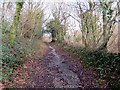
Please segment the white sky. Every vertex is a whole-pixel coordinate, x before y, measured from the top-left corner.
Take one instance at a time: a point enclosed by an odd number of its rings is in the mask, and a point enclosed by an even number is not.
[[[75,2],[75,0],[44,0],[47,2]]]
[[[49,2],[75,2],[77,0],[44,0],[42,1]],[[19,1],[17,0],[0,0],[0,2],[10,2],[8,1],[14,2]],[[112,1],[119,2],[119,0],[105,0],[108,1]],[[33,0],[34,2],[38,2],[42,0]],[[97,2],[99,0],[93,0],[91,1]],[[85,0],[78,0],[82,2],[85,1],[87,0]],[[28,0],[24,0],[26,1]],[[23,0],[20,0],[21,1]]]
[[[43,0],[46,2],[75,2],[77,0]],[[14,2],[19,1],[17,0],[0,0],[0,2],[10,2],[8,1]],[[33,2],[40,2],[42,0],[33,0]],[[28,0],[24,0],[26,1]],[[84,0],[80,0],[82,1]],[[21,1],[23,0],[20,0]]]
[[[45,17],[49,16],[50,12],[51,14],[51,9],[54,5],[54,3],[61,2],[69,3],[69,2],[73,3],[71,2],[76,2],[78,0],[42,0],[43,2],[45,2],[45,3],[47,9],[45,10],[46,16]],[[72,20],[70,27],[71,25],[71,30],[74,26],[74,29],[78,30],[79,28],[78,29],[79,25],[78,22],[72,19],[73,21]],[[4,1],[6,2],[11,1],[12,2],[16,2],[18,0],[0,0],[0,3]],[[37,2],[41,1],[41,0],[31,0],[32,1]],[[84,2],[88,0],[86,0],[80,0],[78,1]],[[99,0],[92,0],[97,2]],[[29,1],[29,0],[25,0],[25,1]],[[113,1],[117,1],[119,0],[115,0]],[[108,0],[106,0],[106,1],[107,1]],[[72,10],[71,9],[71,11],[72,11]]]

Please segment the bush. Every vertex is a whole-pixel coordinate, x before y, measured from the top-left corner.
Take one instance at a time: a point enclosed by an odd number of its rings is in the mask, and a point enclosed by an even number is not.
[[[120,88],[120,55],[111,53],[106,52],[108,51],[101,50],[96,52],[92,52],[92,54],[89,50],[88,52],[85,48],[78,48],[72,47],[62,46],[63,50],[74,56],[78,56],[77,57],[82,59],[79,59],[83,61],[85,66],[89,67],[90,66],[94,67],[94,70],[98,73],[99,77],[103,80],[107,80],[109,82],[109,86],[112,88],[116,88],[114,87]]]
[[[117,54],[115,54],[109,53],[105,51],[98,51],[100,52],[92,53],[88,53],[86,59],[89,64],[95,67],[95,71],[99,74],[100,78],[103,79],[107,80],[109,82],[109,86],[114,87],[116,87],[120,86],[120,78],[119,73],[120,75],[120,68],[119,70],[120,66],[120,62],[119,64],[120,60],[120,56]]]
[[[2,66],[3,70],[1,71],[3,71],[2,76],[3,74],[3,79],[5,80],[9,80],[12,75],[14,75],[13,71],[18,67],[22,66],[22,65],[25,61],[26,59],[27,61],[28,56],[31,52],[32,51],[31,48],[32,48],[30,44],[25,39],[25,42],[18,40],[14,45],[9,43],[7,40],[7,42],[3,42],[2,47],[2,53],[3,51],[2,58]]]

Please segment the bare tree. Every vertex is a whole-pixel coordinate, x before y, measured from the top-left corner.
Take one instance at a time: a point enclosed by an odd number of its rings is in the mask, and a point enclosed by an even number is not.
[[[46,21],[42,19],[44,19],[44,11],[43,2],[42,1],[40,2],[33,2],[30,0],[27,4],[27,1],[25,5],[28,7],[23,8],[22,15],[21,16],[20,29],[21,29],[19,33],[20,35],[20,37],[25,37],[26,39],[26,37],[30,39],[30,40],[35,38],[39,38],[41,36],[42,32],[42,29],[43,23]]]
[[[54,6],[56,7],[53,7],[52,12],[53,18],[54,16],[54,20],[58,20],[59,24],[60,23],[62,28],[57,30],[56,35],[57,33],[57,38],[61,40],[59,41],[63,41],[64,40],[64,36],[65,36],[68,25],[67,24],[67,20],[69,16],[69,15],[66,14],[67,10],[67,5],[65,3],[61,2],[62,3],[56,3]]]
[[[82,41],[84,45],[86,48],[90,48],[91,45],[93,50],[97,50],[101,49],[106,48],[107,44],[108,41],[112,34],[112,28],[115,22],[112,21],[115,20],[118,15],[117,11],[115,11],[119,9],[114,10],[115,8],[116,7],[112,7],[114,3],[115,2],[106,2],[105,0],[101,0],[98,2],[93,2],[90,0],[86,2],[80,2],[80,0],[79,1],[78,0],[74,6],[76,14],[77,17],[74,16],[70,14],[69,15],[77,21],[79,22],[79,25],[81,29],[82,35]],[[100,17],[102,17],[102,18],[100,21]],[[98,24],[101,23],[100,25]]]
[[[100,0],[100,8],[102,9],[101,12],[102,10],[103,24],[103,35],[102,33],[103,37],[103,41],[99,48],[96,50],[105,49],[107,48],[107,44],[111,36],[112,36],[113,30],[112,30],[115,23],[114,21],[115,21],[117,17],[120,13],[118,10],[118,7],[113,7],[112,9],[112,7],[114,3],[115,2],[112,2],[108,1],[108,2],[104,0]]]

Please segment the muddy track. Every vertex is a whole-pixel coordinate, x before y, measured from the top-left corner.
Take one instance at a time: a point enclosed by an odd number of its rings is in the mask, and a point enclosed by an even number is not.
[[[61,54],[56,51],[57,50],[50,46],[49,45],[49,50],[47,54],[45,55],[44,56],[42,60],[37,60],[32,64],[32,68],[29,71],[29,82],[26,87],[37,88],[88,88],[99,87],[95,82],[95,77],[93,73],[92,75],[92,72],[84,70],[82,66],[81,65],[75,66],[77,65],[73,63],[75,62],[70,62],[73,60],[64,54],[61,55]]]
[[[58,51],[54,48],[49,45],[49,49],[47,54],[45,54],[42,60],[35,60],[32,64],[30,68],[28,68],[29,75],[28,76],[26,85],[25,85],[21,87],[30,88],[99,88],[100,86],[95,82],[96,80],[96,78],[93,72],[84,70],[82,66],[79,62],[72,62],[75,61],[70,58],[70,57],[63,53],[62,54],[58,53]]]

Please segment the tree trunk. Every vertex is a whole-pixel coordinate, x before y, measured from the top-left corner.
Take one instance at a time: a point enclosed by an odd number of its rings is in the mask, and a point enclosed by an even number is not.
[[[18,26],[19,22],[20,14],[23,4],[23,2],[16,2],[16,10],[14,15],[14,19],[12,25],[12,29],[10,37],[11,35],[11,42],[12,44],[15,43],[15,42],[17,31]]]
[[[102,9],[102,13],[103,17],[102,15],[103,19],[102,17],[103,21],[103,41],[100,47],[99,46],[97,50],[104,50],[105,49],[106,51],[107,47],[107,44],[112,34],[111,31],[110,33],[111,27],[113,25],[109,24],[107,16],[107,14],[109,11],[109,9],[108,8],[112,6],[108,4],[110,3],[106,3],[104,0],[100,2],[100,5]],[[108,6],[107,8],[105,7]]]

